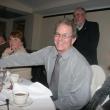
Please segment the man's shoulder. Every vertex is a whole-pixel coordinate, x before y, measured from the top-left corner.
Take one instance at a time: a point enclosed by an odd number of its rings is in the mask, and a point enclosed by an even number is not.
[[[89,25],[93,25],[91,26],[95,25],[98,25],[98,22],[92,21],[89,21],[85,22]]]
[[[56,46],[49,46],[45,47],[39,50],[39,52],[42,52],[47,54],[54,53],[57,51],[55,47]]]
[[[44,47],[43,49],[50,50],[54,50],[55,48],[55,46],[46,46],[48,47]]]
[[[73,59],[77,61],[75,62],[80,62],[81,64],[82,66],[82,64],[85,65],[89,65],[88,61],[86,59],[77,49],[73,47],[73,55],[74,55]]]

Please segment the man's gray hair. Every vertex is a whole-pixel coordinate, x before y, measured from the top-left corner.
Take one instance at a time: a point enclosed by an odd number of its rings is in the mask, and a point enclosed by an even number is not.
[[[86,12],[85,8],[81,7],[77,7],[74,11],[75,13],[77,10],[81,10],[85,12],[86,14]]]
[[[66,19],[60,20],[56,25],[55,30],[56,32],[56,30],[60,24],[64,24],[71,27],[72,29],[72,35],[73,37],[77,37],[76,31],[76,27],[73,20],[71,20],[64,18]]]

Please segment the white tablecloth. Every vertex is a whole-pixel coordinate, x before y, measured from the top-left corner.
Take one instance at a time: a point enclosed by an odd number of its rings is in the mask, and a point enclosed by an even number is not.
[[[32,104],[21,107],[19,107],[15,105],[11,104],[9,105],[10,109],[11,110],[55,110],[55,106],[52,100],[49,96],[45,96],[44,94],[44,98],[42,95],[42,97],[34,98],[31,97],[32,101]],[[28,80],[23,80],[21,84],[27,85],[31,85],[33,83],[26,81]],[[5,104],[4,106],[0,106],[0,110],[7,110],[7,108]]]
[[[54,104],[50,97],[47,97],[43,98],[34,100],[34,102],[29,106],[23,108],[23,110],[55,110]]]
[[[48,98],[45,98],[34,100],[32,104],[28,106],[23,107],[19,107],[11,105],[9,105],[10,110],[55,110],[55,107],[53,102],[50,97],[46,97]],[[5,106],[0,106],[0,110],[7,110],[7,107]]]

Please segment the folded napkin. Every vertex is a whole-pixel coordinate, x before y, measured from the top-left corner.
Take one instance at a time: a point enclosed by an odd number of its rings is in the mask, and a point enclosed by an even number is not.
[[[44,97],[42,98],[52,96],[52,92],[46,87],[40,83],[38,82],[34,83],[33,84],[29,86],[30,96],[30,97],[35,98],[41,98]]]
[[[29,85],[23,85],[16,83],[14,85],[13,91],[25,91],[29,92],[29,94],[30,98],[34,99],[47,97],[52,96],[52,92],[46,87],[40,83],[38,82],[36,82],[32,84],[28,86]]]

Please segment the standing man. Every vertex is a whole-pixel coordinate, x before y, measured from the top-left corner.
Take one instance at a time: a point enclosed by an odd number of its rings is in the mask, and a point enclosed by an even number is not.
[[[75,9],[74,13],[73,17],[74,15],[74,20],[76,25],[77,31],[77,39],[73,46],[81,52],[91,65],[94,64],[98,64],[97,57],[97,48],[99,40],[99,27],[98,23],[89,21],[86,18],[86,12],[84,8],[80,7],[79,7]]]
[[[61,20],[56,26],[55,34],[54,36],[54,40],[55,46],[49,46],[42,49],[36,52],[34,52],[30,54],[27,53],[19,55],[11,55],[7,58],[5,60],[5,58],[0,60],[0,66],[17,66],[40,65],[45,65],[46,70],[47,74],[47,80],[49,87],[51,90],[53,94],[53,100],[57,110],[80,110],[83,106],[87,104],[90,99],[91,95],[91,88],[90,90],[91,84],[92,74],[90,65],[88,63],[84,57],[73,47],[73,43],[74,43],[76,39],[75,30],[72,22],[68,20]],[[53,69],[55,74],[55,70],[57,71],[56,74],[56,80],[53,74]],[[57,57],[57,63],[58,65],[56,65],[56,59]],[[58,55],[60,56],[59,61],[58,59]]]

